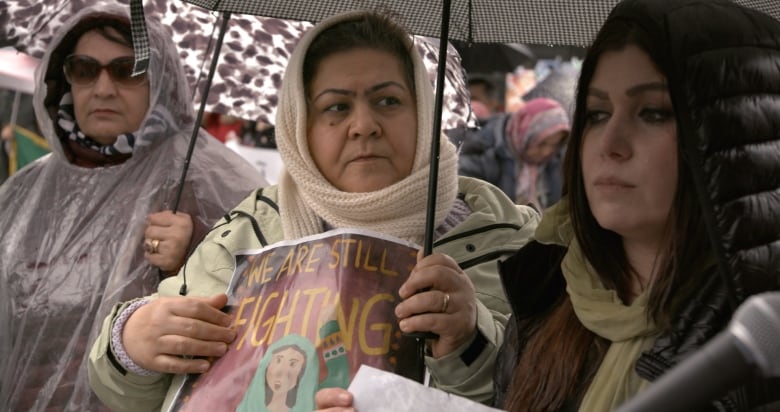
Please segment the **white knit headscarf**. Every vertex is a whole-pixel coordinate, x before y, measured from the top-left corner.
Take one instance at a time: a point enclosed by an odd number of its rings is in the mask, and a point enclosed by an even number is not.
[[[303,82],[303,61],[311,43],[323,30],[345,21],[355,20],[364,12],[351,12],[327,19],[309,31],[299,42],[288,63],[280,93],[276,128],[277,144],[284,166],[279,178],[279,205],[285,239],[294,239],[323,232],[323,220],[334,228],[360,228],[373,230],[422,244],[424,237],[433,119],[433,88],[426,69],[412,42],[411,36],[407,40],[413,63],[417,106],[417,145],[411,174],[399,182],[380,190],[362,193],[344,192],[333,186],[318,169],[310,154],[307,139],[307,103]],[[458,191],[457,155],[455,147],[444,134],[440,134],[440,155],[435,218],[435,228],[442,223],[452,207]]]

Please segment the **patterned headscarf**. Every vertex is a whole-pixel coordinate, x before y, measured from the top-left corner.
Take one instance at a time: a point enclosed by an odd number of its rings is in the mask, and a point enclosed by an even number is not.
[[[131,154],[136,147],[149,146],[158,139],[168,136],[177,130],[174,119],[168,109],[161,105],[156,106],[146,118],[144,133],[132,132],[119,134],[115,142],[111,144],[101,144],[83,133],[75,120],[72,92],[67,92],[63,97],[60,104],[60,108],[57,113],[57,124],[66,134],[69,140],[74,141],[80,145],[107,156],[122,154]]]
[[[512,114],[506,124],[505,136],[517,159],[517,175],[516,202],[524,204],[530,203],[537,207],[537,210],[541,210],[537,194],[537,183],[539,170],[554,154],[545,159],[533,161],[526,156],[528,149],[540,144],[560,131],[570,132],[570,124],[568,116],[561,104],[554,100],[546,98],[537,98],[528,101],[522,108]]]

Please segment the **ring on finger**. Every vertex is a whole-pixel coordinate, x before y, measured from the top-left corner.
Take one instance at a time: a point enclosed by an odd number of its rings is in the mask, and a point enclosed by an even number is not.
[[[152,239],[151,242],[151,249],[150,253],[155,254],[159,252],[158,249],[158,248],[160,241],[159,239]]]
[[[143,247],[144,251],[148,253],[152,253],[153,248],[152,247],[152,243],[151,239],[147,239],[149,238],[145,239],[143,243]]]
[[[440,312],[444,314],[447,310],[450,299],[450,295],[447,293],[445,293]]]

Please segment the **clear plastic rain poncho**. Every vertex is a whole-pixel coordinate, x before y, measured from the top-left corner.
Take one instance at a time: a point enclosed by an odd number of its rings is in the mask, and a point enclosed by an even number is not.
[[[97,13],[119,14],[130,20],[127,7],[102,5],[82,10],[62,28],[51,44],[36,73],[37,88],[34,100],[36,115],[53,152],[20,171],[0,187],[0,293],[0,410],[67,410],[90,411],[102,409],[88,386],[86,362],[89,349],[104,318],[114,304],[154,292],[159,281],[158,270],[145,261],[142,247],[147,214],[172,208],[195,117],[191,94],[179,61],[178,52],[164,28],[152,21],[147,22],[152,56],[148,73],[150,92],[150,109],[135,136],[155,136],[145,145],[136,145],[131,158],[118,165],[93,168],[78,167],[67,160],[61,136],[66,136],[56,122],[56,112],[63,93],[69,89],[62,74],[62,60],[70,50],[57,50],[64,35],[86,16]],[[198,139],[178,210],[192,215],[195,231],[192,248],[214,222],[257,187],[267,184],[252,166],[213,138],[201,133]],[[153,112],[157,106],[167,108],[174,124],[161,130]]]

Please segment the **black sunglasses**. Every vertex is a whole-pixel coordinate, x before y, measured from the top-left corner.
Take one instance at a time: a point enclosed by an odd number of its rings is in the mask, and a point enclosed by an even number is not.
[[[142,84],[147,78],[146,72],[136,76],[132,76],[134,61],[134,57],[130,56],[119,57],[112,60],[105,65],[101,65],[97,60],[91,57],[83,55],[70,55],[65,59],[64,66],[64,71],[66,79],[71,85],[88,86],[95,83],[103,69],[107,71],[111,79],[116,85],[125,86],[136,86]]]

